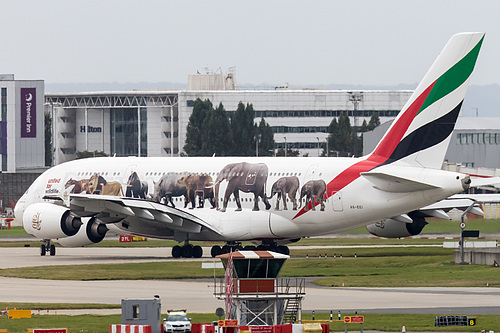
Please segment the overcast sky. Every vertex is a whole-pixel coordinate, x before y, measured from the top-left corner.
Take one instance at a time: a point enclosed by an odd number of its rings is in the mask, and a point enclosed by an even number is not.
[[[42,79],[49,83],[84,82],[174,82],[187,83],[187,76],[208,67],[225,71],[235,65],[239,84],[283,84],[287,82],[293,86],[332,84],[391,85],[416,83],[420,80],[451,35],[465,31],[486,31],[486,37],[472,81],[474,85],[500,84],[500,0],[444,0],[404,1],[398,0],[288,1],[158,1],[99,0],[73,1],[64,0],[32,1],[3,1],[1,12],[0,57],[0,73],[14,73],[17,79]]]

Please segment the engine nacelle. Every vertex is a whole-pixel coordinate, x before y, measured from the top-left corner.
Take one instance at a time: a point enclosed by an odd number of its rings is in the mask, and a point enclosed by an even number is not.
[[[76,235],[55,240],[56,242],[65,247],[80,247],[97,243],[103,240],[108,230],[105,224],[98,222],[95,218],[91,218],[83,221],[83,226]]]
[[[414,211],[407,214],[414,221],[411,223],[405,223],[391,219],[387,219],[383,221],[372,224],[366,226],[366,229],[372,234],[376,236],[387,238],[398,238],[419,235],[427,223],[423,215],[423,214],[417,211]]]
[[[23,215],[23,226],[26,232],[38,238],[45,239],[52,239],[64,237],[73,236],[77,234],[82,224],[81,218],[75,215],[66,207],[61,206],[51,203],[43,202],[33,204],[27,207]]]

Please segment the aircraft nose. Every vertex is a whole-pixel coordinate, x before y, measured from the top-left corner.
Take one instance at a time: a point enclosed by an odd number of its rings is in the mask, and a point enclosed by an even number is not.
[[[22,197],[16,204],[14,208],[14,220],[16,225],[22,225],[22,220],[25,208],[25,203]]]

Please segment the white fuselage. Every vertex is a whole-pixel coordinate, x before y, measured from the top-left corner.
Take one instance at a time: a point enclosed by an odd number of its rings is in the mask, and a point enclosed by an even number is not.
[[[431,169],[397,166],[398,174],[410,174],[422,182],[430,182],[436,185],[434,189],[406,192],[393,192],[377,189],[375,185],[359,173],[369,171],[372,167],[365,158],[292,158],[270,157],[266,158],[240,157],[192,157],[188,158],[124,157],[110,157],[76,160],[53,167],[42,174],[30,187],[17,203],[15,210],[16,219],[22,219],[23,212],[31,204],[43,201],[44,196],[63,195],[71,180],[87,182],[96,173],[100,175],[109,183],[120,184],[123,194],[127,193],[129,177],[133,171],[147,187],[147,200],[155,199],[167,205],[164,192],[158,198],[160,180],[167,175],[187,176],[210,176],[213,181],[203,187],[219,195],[215,198],[219,209],[214,209],[206,197],[202,208],[199,203],[201,198],[208,195],[200,186],[195,191],[195,209],[190,203],[184,208],[185,196],[171,196],[176,208],[184,211],[206,222],[216,232],[191,234],[189,240],[215,240],[236,241],[262,239],[291,239],[345,231],[412,211],[462,191],[462,181],[464,175]],[[287,207],[285,211],[282,198],[277,208],[278,194],[269,199],[270,209],[266,209],[262,198],[258,199],[258,211],[254,210],[255,193],[244,192],[243,187],[258,183],[258,177],[264,177],[264,193],[270,197],[273,184],[283,177],[296,177],[299,182],[296,194],[298,209],[293,211],[293,199],[286,195]],[[305,197],[298,203],[304,184],[312,180],[322,180],[327,185],[323,210],[321,206],[320,197],[316,197],[315,209],[304,209],[308,204]],[[233,173],[217,182],[217,178],[226,166],[246,162],[249,166],[265,165],[267,169],[258,167]],[[242,209],[238,211],[234,193],[225,193],[230,183],[229,177],[240,176],[244,182],[238,191]],[[150,237],[167,238],[150,231],[135,232]],[[224,199],[228,195],[227,209],[223,211]],[[391,165],[380,167],[390,171]],[[219,185],[218,191],[212,191]]]

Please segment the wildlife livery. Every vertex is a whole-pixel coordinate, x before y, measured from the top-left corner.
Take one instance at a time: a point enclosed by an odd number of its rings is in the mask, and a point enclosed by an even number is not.
[[[105,157],[66,162],[49,169],[37,178],[15,206],[15,218],[21,222],[28,233],[46,241],[40,251],[43,256],[50,247],[50,254],[56,254],[50,244],[51,240],[66,246],[83,246],[101,241],[108,232],[177,240],[180,244],[171,249],[174,257],[200,257],[203,253],[201,247],[191,245],[189,241],[216,241],[226,243],[223,247],[214,244],[211,251],[212,256],[234,249],[241,249],[241,241],[251,241],[260,249],[288,252],[286,244],[306,237],[339,232],[363,226],[383,226],[386,233],[400,237],[419,233],[425,225],[426,216],[443,216],[444,212],[429,205],[468,189],[473,182],[468,175],[440,170],[441,165],[484,38],[484,33],[461,33],[451,38],[372,153],[358,158],[320,157],[316,158],[254,157]]]

